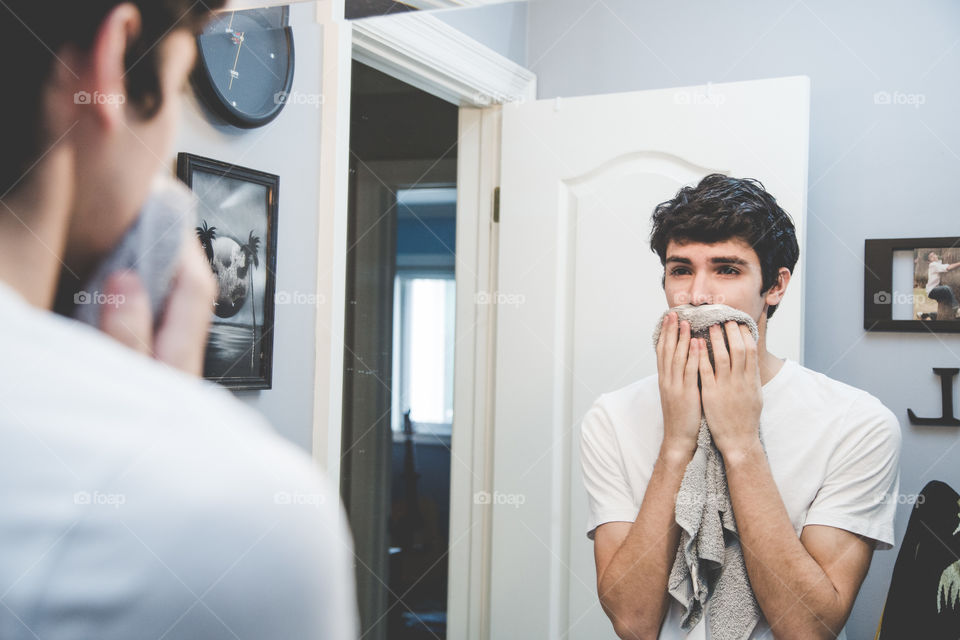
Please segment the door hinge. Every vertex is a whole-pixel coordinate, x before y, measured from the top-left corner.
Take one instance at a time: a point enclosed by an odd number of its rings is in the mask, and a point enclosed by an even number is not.
[[[500,188],[499,186],[494,189],[493,202],[493,222],[499,223],[500,217]]]

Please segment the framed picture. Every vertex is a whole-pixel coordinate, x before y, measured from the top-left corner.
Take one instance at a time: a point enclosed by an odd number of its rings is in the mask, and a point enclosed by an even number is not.
[[[866,330],[889,331],[960,332],[960,237],[934,237],[936,238],[871,239],[865,240],[864,305],[864,326]]]
[[[213,317],[205,355],[204,377],[234,389],[270,389],[272,385],[272,369],[279,176],[186,153],[179,153],[177,163],[177,174],[198,196],[196,227],[198,239],[206,254],[218,284],[217,296],[212,309]]]

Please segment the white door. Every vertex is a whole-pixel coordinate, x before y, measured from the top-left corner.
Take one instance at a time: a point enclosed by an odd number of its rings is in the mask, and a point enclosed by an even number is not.
[[[585,537],[586,501],[579,465],[579,424],[594,398],[657,371],[651,336],[655,321],[667,307],[661,284],[662,267],[647,243],[652,207],[711,172],[758,178],[792,216],[798,228],[801,260],[770,329],[768,350],[802,362],[803,264],[808,151],[809,81],[806,77],[786,78],[534,102],[503,107],[499,274],[497,327],[490,603],[490,638],[614,638],[612,627],[597,601],[592,543]]]

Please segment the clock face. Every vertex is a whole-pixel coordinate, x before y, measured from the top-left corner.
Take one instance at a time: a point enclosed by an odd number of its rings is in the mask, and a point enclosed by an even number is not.
[[[274,8],[222,12],[212,19],[198,38],[198,60],[193,77],[194,84],[200,96],[211,109],[229,123],[246,128],[261,126],[273,120],[284,106],[292,84],[294,67],[294,53],[292,31],[288,25],[288,7]]]

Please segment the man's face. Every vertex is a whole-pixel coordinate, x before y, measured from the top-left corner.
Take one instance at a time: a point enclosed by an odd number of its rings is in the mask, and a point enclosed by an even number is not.
[[[148,120],[139,117],[133,112],[128,123],[127,150],[132,157],[141,158],[148,165],[142,170],[148,182],[167,162],[179,124],[183,96],[188,86],[188,78],[196,58],[195,38],[184,29],[177,29],[166,36],[158,46],[161,52],[160,82],[163,100],[160,111]]]
[[[929,263],[930,262],[936,262],[940,259],[939,258],[937,254],[933,252],[931,252],[928,256]]]
[[[758,256],[749,244],[736,237],[713,244],[690,242],[682,245],[672,239],[668,244],[666,254],[664,289],[669,307],[685,304],[724,304],[747,313],[759,323],[761,315],[765,315],[766,296],[760,294],[762,283],[762,274]]]
[[[167,162],[179,122],[182,98],[196,55],[195,39],[186,29],[175,29],[158,44],[160,64],[159,77],[162,94],[162,107],[152,118],[146,119],[139,114],[136,106],[128,103],[117,108],[125,110],[123,120],[110,130],[86,127],[83,144],[78,148],[77,191],[76,206],[72,217],[67,251],[81,261],[105,253],[118,242],[124,230],[130,225],[147,198],[153,178]]]

